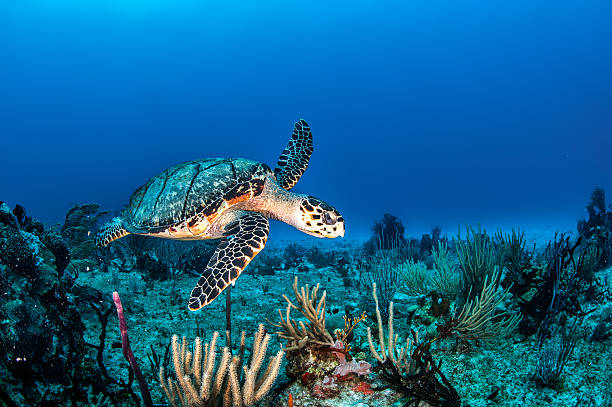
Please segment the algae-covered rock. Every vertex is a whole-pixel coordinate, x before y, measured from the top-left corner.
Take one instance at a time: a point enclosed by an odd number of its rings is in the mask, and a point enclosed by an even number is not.
[[[55,260],[55,265],[57,269],[58,273],[62,273],[70,262],[70,251],[66,243],[63,238],[59,233],[49,230],[43,232],[42,237],[40,237],[43,244],[53,253]]]
[[[151,252],[147,253],[143,253],[137,256],[136,266],[143,272],[147,279],[162,280],[167,280],[170,276],[170,267],[165,263],[159,259],[157,257],[154,253]]]
[[[336,357],[329,347],[320,347],[308,346],[301,349],[288,352],[286,370],[288,377],[296,379],[301,379],[304,384],[316,378],[321,379],[328,375],[332,375],[334,371],[340,363],[337,356]]]
[[[0,226],[0,261],[9,267],[13,272],[30,277],[34,277],[36,266],[39,260],[38,259],[36,247],[32,245],[32,240],[28,241],[27,237],[32,237],[28,235],[23,235],[28,232],[21,233],[18,229],[12,227]]]
[[[35,298],[24,296],[25,300],[16,298],[6,304],[3,308],[3,319],[8,320],[10,327],[4,334],[2,340],[3,344],[2,348],[6,350],[6,358],[9,369],[19,376],[26,377],[33,372],[34,368],[43,358],[52,341],[52,336],[49,331],[44,312],[39,311],[43,308]]]
[[[31,277],[35,277],[34,270],[36,266],[53,257],[57,270],[61,273],[66,267],[70,259],[70,252],[66,243],[60,234],[52,230],[44,229],[41,223],[25,215],[25,210],[17,204],[15,211],[20,217],[15,216],[3,202],[0,206],[0,259],[16,272]]]
[[[5,203],[0,203],[0,224],[14,229],[18,228],[17,220],[10,209],[10,207]]]
[[[25,210],[18,205],[11,215],[3,203],[0,207],[0,295],[0,368],[5,383],[21,383],[12,390],[14,394],[20,393],[20,405],[34,405],[45,399],[48,405],[62,405],[61,400],[65,401],[67,392],[77,395],[86,391],[79,389],[74,370],[82,362],[86,352],[84,342],[84,326],[73,300],[72,290],[73,280],[61,278],[70,257],[68,247],[59,233],[45,228],[41,223],[25,215]],[[48,391],[55,384],[57,391]]]
[[[50,265],[42,263],[38,268],[37,278],[32,282],[30,293],[36,297],[39,298],[46,295],[50,295],[58,287],[59,283],[59,277],[58,272],[56,268]]]

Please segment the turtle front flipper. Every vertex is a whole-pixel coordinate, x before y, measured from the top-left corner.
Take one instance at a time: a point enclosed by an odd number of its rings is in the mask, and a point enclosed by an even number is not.
[[[225,228],[228,239],[221,242],[217,247],[207,266],[190,296],[189,309],[195,311],[205,306],[214,300],[228,285],[233,283],[253,258],[264,248],[269,232],[269,223],[267,218],[260,213],[246,212]]]
[[[113,241],[125,236],[129,234],[123,225],[123,221],[120,217],[115,217],[109,222],[103,225],[95,236],[94,240],[97,247],[101,247],[106,246]]]
[[[274,171],[275,175],[280,186],[289,191],[298,181],[307,168],[310,157],[313,151],[313,145],[312,134],[309,125],[301,118],[294,126],[292,136],[278,160],[277,167]]]

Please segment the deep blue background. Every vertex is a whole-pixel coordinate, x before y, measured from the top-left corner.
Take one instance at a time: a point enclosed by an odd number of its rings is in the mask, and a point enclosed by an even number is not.
[[[336,204],[347,220],[347,237],[366,236],[372,223],[387,211],[400,217],[410,233],[438,224],[454,233],[458,223],[513,224],[573,227],[595,185],[605,187],[612,202],[612,4],[607,1],[323,1],[319,2],[108,0],[103,1],[59,0],[40,1],[4,0],[0,4],[0,199],[25,205],[32,216],[59,222],[72,203],[95,201],[110,209],[120,209],[135,188],[166,167],[193,158],[240,155],[274,165],[289,136],[293,122],[302,116],[310,123],[316,142],[310,167],[296,188]],[[275,233],[284,234],[290,229],[275,226]]]

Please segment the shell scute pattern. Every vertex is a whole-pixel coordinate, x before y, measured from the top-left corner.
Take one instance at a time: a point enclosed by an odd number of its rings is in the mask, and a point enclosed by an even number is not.
[[[139,222],[138,226],[149,227],[156,227],[160,225],[160,214],[154,210],[158,199],[168,178],[164,172],[163,176],[159,176],[152,179],[147,185],[145,194],[136,214],[136,218],[140,214],[146,213],[151,215],[141,218],[143,222]]]
[[[184,197],[188,190],[191,180],[196,173],[199,163],[195,161],[191,161],[169,168],[157,176],[152,178],[133,194],[128,205],[126,218],[133,227],[145,231],[162,228],[177,223],[183,216]]]
[[[225,162],[221,161],[209,166],[203,166],[193,180],[190,190],[184,199],[185,203],[184,219],[188,219],[202,212],[207,216],[215,212],[221,204],[220,199],[225,191],[235,182],[229,170],[230,166]]]
[[[230,207],[260,194],[263,189],[265,177],[273,172],[264,164],[242,159],[219,159],[218,158],[186,162],[168,169],[150,180],[133,194],[128,205],[126,219],[135,232],[148,233],[160,233],[167,230],[170,234],[177,233],[177,229],[188,228],[192,235],[202,235],[218,215]]]

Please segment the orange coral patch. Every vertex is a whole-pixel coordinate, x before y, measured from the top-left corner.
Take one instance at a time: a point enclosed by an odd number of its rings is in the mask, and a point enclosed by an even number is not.
[[[358,384],[351,389],[355,391],[362,393],[366,395],[370,395],[374,393],[369,383],[363,381]]]

